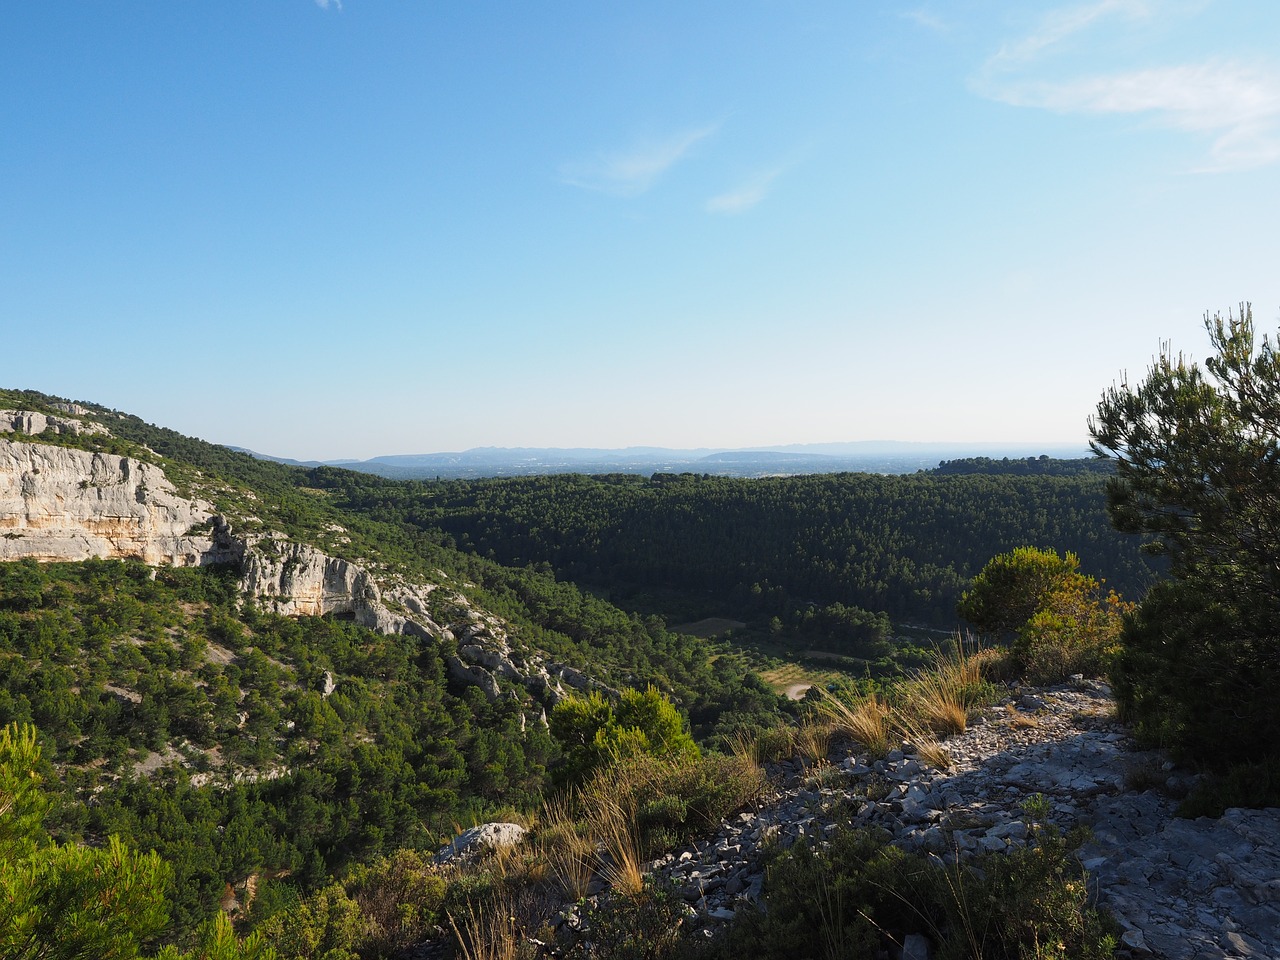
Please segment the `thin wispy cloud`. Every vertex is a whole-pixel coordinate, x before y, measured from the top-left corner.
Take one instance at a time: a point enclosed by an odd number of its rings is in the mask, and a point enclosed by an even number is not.
[[[1110,17],[1119,15],[1132,19],[1141,19],[1149,16],[1151,12],[1150,4],[1141,0],[1101,0],[1093,4],[1058,9],[1047,14],[1038,28],[1032,33],[1015,41],[1005,44],[988,60],[987,69],[1007,69],[1030,63],[1048,49]]]
[[[577,187],[623,196],[634,196],[645,192],[666,172],[689,155],[694,146],[717,132],[719,124],[680,131],[664,138],[643,141],[621,151],[598,155],[590,159],[563,164],[559,171],[561,182]]]
[[[335,9],[340,12],[343,11],[342,0],[315,0],[316,5],[323,10]]]
[[[1173,128],[1212,137],[1211,153],[1215,163],[1205,169],[1237,169],[1264,165],[1280,159],[1280,76],[1232,63],[1209,63],[1150,69],[1115,74],[1088,76],[1061,82],[1029,81],[1007,87],[997,98],[1011,105],[1042,108],[1062,113],[1103,114],[1149,114],[1155,121]]]
[[[926,29],[941,33],[949,31],[951,27],[944,20],[922,8],[901,13],[901,17],[911,21]]]
[[[783,171],[780,167],[754,175],[733,189],[709,199],[704,206],[707,212],[721,214],[739,214],[751,209],[765,199],[772,184]]]
[[[971,81],[971,88],[987,98],[1015,106],[1042,109],[1064,114],[1101,115],[1132,115],[1149,119],[1152,123],[1203,137],[1209,142],[1210,161],[1198,167],[1197,172],[1247,169],[1280,161],[1280,72],[1227,59],[1211,59],[1196,63],[1101,71],[1092,69],[1063,78],[1061,63],[1052,79],[1043,77],[1046,53],[1090,29],[1100,29],[1120,19],[1136,23],[1159,16],[1166,21],[1200,11],[1202,4],[1170,3],[1157,0],[1102,0],[1092,4],[1062,8],[1047,15],[1033,33],[1001,46]]]

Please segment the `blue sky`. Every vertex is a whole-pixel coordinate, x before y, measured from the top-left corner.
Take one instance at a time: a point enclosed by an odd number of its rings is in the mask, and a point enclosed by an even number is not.
[[[872,439],[1084,443],[1086,416],[1121,370],[1137,376],[1163,340],[1202,357],[1201,314],[1251,299],[1260,329],[1280,326],[1280,3],[1140,0],[965,2],[448,3],[292,0],[208,3],[74,2],[9,5],[0,27],[0,383],[97,401],[207,439],[305,459],[506,446],[737,446]]]

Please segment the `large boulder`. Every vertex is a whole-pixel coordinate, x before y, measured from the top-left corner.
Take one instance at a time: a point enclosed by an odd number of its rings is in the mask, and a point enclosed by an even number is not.
[[[519,824],[500,822],[490,822],[464,831],[456,836],[451,842],[440,849],[435,858],[435,863],[444,864],[475,859],[487,852],[517,845],[522,842],[527,831]]]

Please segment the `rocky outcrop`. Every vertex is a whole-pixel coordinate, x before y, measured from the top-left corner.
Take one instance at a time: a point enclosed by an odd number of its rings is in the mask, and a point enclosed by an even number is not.
[[[527,832],[524,827],[514,823],[500,822],[491,822],[473,827],[458,834],[452,841],[441,848],[435,856],[435,863],[440,864],[447,864],[474,859],[487,852],[517,845],[523,841]]]
[[[249,544],[244,555],[241,584],[247,594],[260,600],[269,609],[284,616],[322,616],[326,614],[356,613],[380,602],[379,592],[371,576],[361,567],[349,561],[330,557],[307,545],[261,538]]]
[[[160,468],[132,458],[40,444],[0,440],[0,560],[74,561],[95,558],[135,558],[154,565],[188,566],[238,560],[238,548],[208,502],[179,497]]]
[[[331,557],[307,545],[266,538],[256,538],[246,546],[242,567],[241,588],[270,611],[287,616],[322,616],[330,614],[349,614],[361,625],[385,634],[404,634],[432,640],[440,639],[447,632],[431,618],[427,611],[427,595],[436,588],[432,585],[398,585],[389,590],[385,599],[374,577],[365,567],[347,560]],[[388,601],[405,611],[407,615],[395,612],[388,606]]]
[[[20,433],[28,435],[39,435],[47,430],[55,434],[81,435],[92,434],[104,434],[108,432],[100,425],[79,419],[28,411],[8,410],[0,410],[0,433]],[[75,405],[61,405],[71,409]],[[84,412],[78,406],[75,411]]]
[[[330,557],[307,545],[259,537],[244,548],[241,588],[271,612],[289,616],[349,614],[361,625],[385,634],[404,634],[430,640],[458,641],[457,654],[445,658],[450,678],[479,688],[491,702],[502,696],[500,678],[524,687],[540,701],[555,703],[565,695],[564,685],[581,690],[609,688],[579,671],[562,664],[544,665],[540,656],[523,656],[513,651],[502,620],[474,609],[462,595],[445,590],[450,599],[440,606],[452,610],[450,622],[441,625],[430,615],[428,597],[441,586],[396,582],[383,590],[367,569],[353,562]]]
[[[459,656],[448,656],[446,662],[450,677],[462,683],[478,687],[490,701],[497,700],[501,693],[501,689],[494,675],[482,665],[465,663]]]
[[[1049,820],[1064,828],[1087,826],[1093,838],[1078,852],[1100,905],[1114,913],[1128,956],[1177,959],[1280,957],[1280,810],[1229,810],[1221,819],[1177,819],[1176,798],[1193,782],[1157,752],[1139,751],[1114,717],[1108,689],[1102,684],[1085,681],[1010,698],[978,717],[967,732],[944,743],[953,765],[946,771],[933,768],[903,749],[877,760],[849,743],[832,749],[825,764],[815,767],[795,759],[771,768],[777,788],[756,806],[725,821],[712,837],[652,862],[649,871],[673,883],[690,906],[691,924],[723,923],[762,895],[767,847],[822,842],[835,830],[850,825],[884,829],[896,845],[951,862],[977,853],[1008,851],[1029,842],[1021,804],[1034,793],[1049,803]]]
[[[290,616],[350,615],[358,624],[385,634],[403,634],[431,641],[458,641],[458,654],[447,661],[452,678],[479,687],[491,701],[500,695],[499,677],[525,687],[543,703],[558,700],[566,685],[585,690],[595,682],[570,667],[555,665],[550,673],[539,658],[514,654],[502,620],[475,610],[461,594],[446,590],[450,622],[441,625],[431,614],[430,594],[441,587],[394,580],[380,585],[373,571],[355,562],[327,555],[310,546],[266,535],[241,540],[208,501],[180,497],[160,467],[132,458],[37,443],[0,440],[0,560],[75,561],[90,559],[137,559],[153,565],[189,566],[232,562],[240,565],[242,590],[272,612]],[[28,434],[51,427],[66,432],[97,426],[70,419],[18,411],[0,411],[0,429]]]

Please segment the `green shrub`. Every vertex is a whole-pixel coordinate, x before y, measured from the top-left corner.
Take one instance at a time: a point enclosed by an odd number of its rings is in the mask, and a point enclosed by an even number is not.
[[[1005,854],[988,854],[971,867],[948,872],[947,923],[938,960],[963,960],[973,956],[998,960],[1100,960],[1112,956],[1117,945],[1115,926],[1090,906],[1087,876],[1072,854],[1084,837],[1079,834],[1064,836],[1056,827],[1038,822],[1047,811],[1047,804],[1041,796],[1027,802],[1028,843]]]
[[[647,879],[641,891],[633,897],[612,896],[585,917],[589,935],[581,936],[567,930],[559,937],[564,956],[576,960],[664,960],[689,954],[688,945],[682,941],[683,925],[687,912],[683,902],[671,886]]]
[[[1079,672],[1098,677],[1107,673],[1119,647],[1123,619],[1134,607],[1093,577],[1080,573],[1078,557],[1070,552],[1060,558],[1055,550],[1021,547],[991,559],[973,581],[956,610],[988,636],[1012,637],[1011,655],[1019,671],[1034,683],[1053,683]]]
[[[640,756],[664,758],[698,757],[699,751],[675,706],[654,687],[650,686],[643,691],[629,689],[622,692],[615,706],[596,690],[585,697],[569,696],[555,705],[549,719],[551,733],[563,749],[563,757],[556,774],[561,783],[579,783],[593,771],[616,759]]]
[[[37,773],[41,753],[33,727],[11,724],[0,729],[0,955],[9,960],[135,960],[145,945],[164,933],[168,920],[166,890],[172,870],[156,853],[134,853],[114,835],[98,848],[50,842],[40,820],[48,807]],[[181,954],[171,946],[161,951],[157,960],[276,960],[276,953],[256,935],[240,943],[226,918],[220,915],[197,931],[195,951]]]
[[[1280,756],[1280,703],[1274,694],[1280,677],[1280,579],[1277,575],[1277,534],[1280,529],[1280,415],[1280,345],[1272,337],[1255,335],[1251,306],[1242,304],[1238,315],[1204,317],[1213,353],[1201,366],[1164,346],[1141,381],[1107,389],[1089,425],[1094,453],[1115,460],[1116,476],[1108,486],[1108,508],[1116,529],[1149,537],[1148,548],[1167,556],[1172,580],[1154,586],[1124,630],[1124,648],[1114,673],[1116,696],[1142,736],[1218,769]]]
[[[1189,580],[1163,582],[1153,587],[1125,631],[1125,645],[1114,670],[1115,689],[1125,717],[1143,739],[1172,749],[1180,757],[1220,769],[1277,755],[1275,733],[1280,730],[1280,699],[1274,695],[1280,680],[1280,657],[1269,610],[1220,587],[1210,591]]]
[[[1228,809],[1234,807],[1257,808],[1280,807],[1280,758],[1272,757],[1257,762],[1237,764],[1219,775],[1206,777],[1179,806],[1178,815],[1193,819],[1202,816],[1219,817]]]
[[[752,799],[764,785],[763,775],[758,766],[742,755],[662,758],[640,755],[622,759],[595,774],[580,790],[577,803],[589,821],[597,810],[614,809],[634,826],[642,853],[648,855],[687,841],[715,827],[725,817]]]
[[[1101,960],[1115,952],[1115,933],[1105,918],[1088,906],[1087,878],[1072,853],[1078,841],[1038,822],[1045,809],[1042,801],[1027,808],[1028,846],[1005,853],[987,854],[968,864],[943,868],[934,860],[889,846],[884,833],[846,828],[834,834],[828,847],[796,846],[769,865],[762,908],[741,914],[718,948],[724,957],[750,956],[767,960],[790,960],[805,956],[873,958],[913,933],[930,939],[940,960]]]
[[[383,955],[407,948],[427,938],[443,918],[442,908],[447,883],[439,868],[433,865],[431,855],[416,851],[402,850],[390,856],[354,869],[344,884],[354,897],[368,923],[366,941],[361,951]]]
[[[369,924],[355,900],[351,899],[340,884],[334,883],[320,890],[295,907],[276,914],[261,925],[258,932],[279,951],[281,960],[359,960],[355,949],[364,943],[369,934]]]

